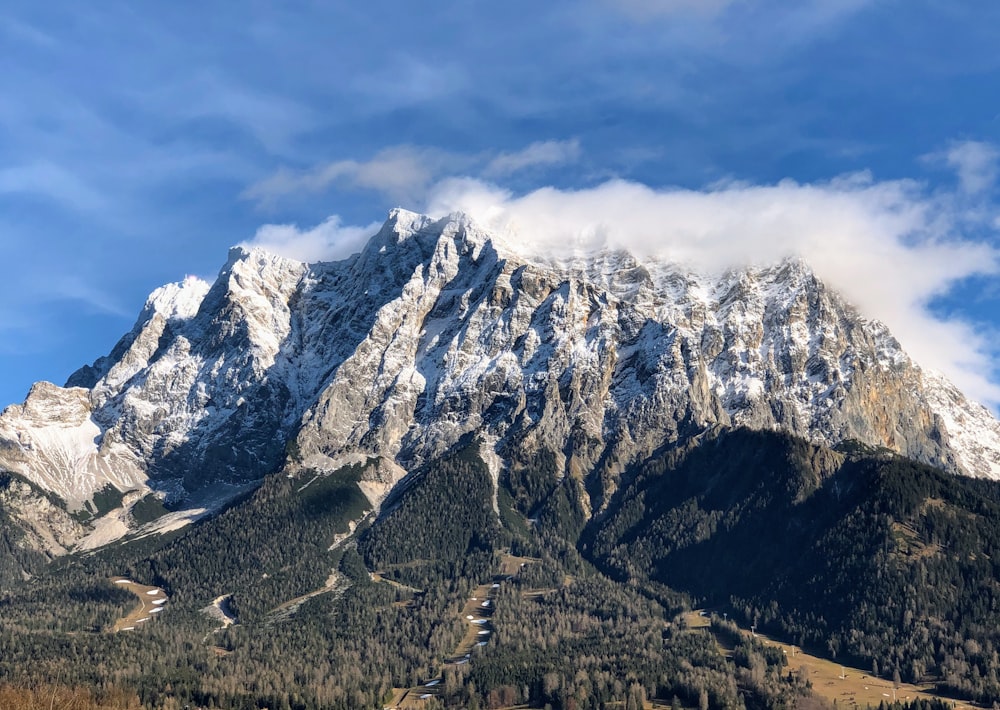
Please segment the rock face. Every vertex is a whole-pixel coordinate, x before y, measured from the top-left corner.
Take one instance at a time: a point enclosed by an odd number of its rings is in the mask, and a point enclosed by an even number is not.
[[[955,472],[1000,477],[1000,427],[985,409],[967,401],[941,377],[924,375],[881,324],[865,320],[796,261],[708,278],[687,273],[669,264],[641,263],[626,253],[607,253],[565,264],[527,262],[463,218],[434,223],[407,215],[407,223],[390,223],[356,262],[359,281],[371,270],[370,260],[390,253],[420,254],[394,275],[398,295],[381,307],[368,331],[307,413],[295,444],[310,465],[355,449],[390,456],[408,465],[441,453],[468,432],[487,433],[502,446],[553,451],[564,475],[597,476],[611,484],[623,467],[670,441],[716,425],[785,430],[817,442],[834,444],[848,438],[886,447]]]
[[[42,553],[49,557],[65,554],[76,542],[88,532],[85,526],[75,519],[62,507],[24,481],[12,478],[8,480],[0,474],[0,509],[6,512],[17,529],[23,537],[23,546]]]
[[[361,253],[341,262],[306,265],[256,250],[235,249],[213,286],[192,279],[154,291],[133,330],[106,357],[74,374],[64,389],[40,382],[23,405],[9,407],[0,418],[0,468],[15,471],[77,508],[109,483],[120,491],[153,489],[174,500],[214,482],[242,483],[279,469],[330,468],[360,455],[386,458],[407,469],[443,452],[473,432],[494,448],[501,466],[546,454],[555,460],[555,475],[587,479],[592,510],[602,506],[623,468],[671,442],[720,425],[783,430],[826,445],[856,438],[962,474],[1000,478],[1000,426],[987,410],[967,400],[943,378],[921,371],[880,323],[865,320],[796,260],[709,277],[621,252],[604,252],[559,263],[525,258],[460,214],[438,221],[397,209]]]

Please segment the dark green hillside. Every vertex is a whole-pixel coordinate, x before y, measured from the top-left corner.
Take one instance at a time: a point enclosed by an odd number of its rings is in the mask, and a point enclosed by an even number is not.
[[[178,709],[185,707],[319,709],[331,708],[379,708],[390,687],[410,685],[431,674],[459,640],[466,627],[454,612],[474,584],[458,574],[425,589],[419,596],[371,580],[351,540],[331,551],[332,542],[370,507],[357,485],[363,467],[355,466],[325,476],[269,477],[259,489],[216,517],[173,534],[108,547],[95,555],[63,558],[35,578],[0,594],[0,681],[69,684],[106,689],[110,683],[136,691],[144,707]],[[136,633],[108,633],[111,623],[136,604],[136,599],[107,580],[116,573],[162,586],[170,597],[163,614]],[[199,610],[221,594],[232,594],[229,605],[241,622],[223,631]],[[335,590],[305,598],[308,593],[321,591],[334,570],[340,575]],[[488,552],[477,564],[488,572],[493,559]]]
[[[165,587],[180,602],[199,609],[221,594],[233,594],[232,603],[246,619],[259,618],[284,601],[322,587],[340,559],[340,553],[330,548],[337,534],[347,534],[349,521],[360,519],[371,506],[358,486],[363,467],[357,464],[326,475],[308,472],[293,479],[282,476],[272,476],[243,504],[233,506],[217,517],[193,528],[164,549],[153,554],[128,572]]]
[[[1000,699],[1000,566],[1000,484],[952,476],[905,459],[865,453],[842,455],[776,433],[733,431],[711,436],[693,450],[672,452],[644,465],[619,495],[607,517],[588,531],[592,557],[620,580],[654,580],[699,596],[706,604],[730,608],[745,619],[830,655],[877,668],[888,678],[897,670],[905,681],[938,676],[950,689],[985,700]]]
[[[163,587],[171,597],[172,607],[196,612],[220,595],[232,594],[231,603],[247,620],[263,616],[284,601],[322,587],[340,559],[340,552],[329,549],[338,533],[348,533],[348,522],[361,517],[370,506],[357,485],[363,467],[355,465],[325,476],[309,474],[293,479],[282,476],[269,477],[259,489],[213,518],[165,536],[154,536],[105,548],[97,554],[81,558],[69,557],[55,561],[52,582],[34,581],[27,588],[50,589],[52,614],[64,608],[61,576],[83,574],[104,579],[120,574]],[[15,599],[23,592],[16,588],[11,593]],[[69,607],[63,613],[74,614]]]
[[[715,431],[631,470],[605,512],[585,526],[582,483],[571,477],[552,481],[546,454],[502,481],[494,511],[494,485],[475,445],[464,446],[414,472],[375,518],[346,535],[370,506],[359,487],[362,465],[325,475],[275,476],[217,516],[190,527],[36,565],[34,577],[24,580],[16,539],[4,558],[3,536],[18,535],[16,527],[0,522],[0,564],[11,570],[9,587],[0,590],[0,687],[15,680],[29,688],[62,685],[137,696],[144,707],[168,710],[196,707],[314,710],[382,707],[392,688],[411,688],[431,678],[441,678],[436,701],[452,708],[503,707],[515,702],[555,708],[640,707],[644,697],[696,707],[792,708],[805,690],[802,678],[790,678],[777,654],[740,640],[728,664],[705,631],[690,630],[674,616],[693,594],[699,601],[817,650],[893,678],[939,680],[945,690],[990,702],[1000,698],[1000,568],[1000,484],[956,477],[858,445],[837,453],[781,434],[740,431]],[[108,633],[137,600],[108,580],[117,573],[163,587],[170,599],[164,613],[135,633]],[[486,614],[491,634],[486,646],[473,646],[468,664],[455,655],[470,629],[465,606],[485,590],[495,601]],[[224,594],[240,622],[225,629],[199,610]]]
[[[487,575],[492,551],[506,539],[492,505],[493,487],[489,471],[479,456],[477,444],[472,444],[430,464],[414,475],[412,482],[403,482],[404,490],[387,501],[383,515],[358,539],[358,549],[370,569],[388,571],[391,576],[422,588],[429,577],[434,580],[464,575],[463,569],[471,564]],[[478,576],[469,568],[468,573]]]

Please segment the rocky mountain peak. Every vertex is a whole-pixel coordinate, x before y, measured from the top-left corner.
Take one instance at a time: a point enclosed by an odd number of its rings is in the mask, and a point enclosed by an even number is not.
[[[235,248],[211,287],[195,278],[154,291],[136,325],[108,355],[72,376],[67,390],[39,385],[24,404],[0,415],[0,465],[71,501],[82,502],[106,486],[182,499],[192,492],[221,483],[238,485],[277,470],[327,469],[370,455],[410,470],[473,435],[483,442],[495,477],[548,461],[546,475],[586,482],[586,509],[598,509],[613,494],[622,471],[656,451],[715,427],[739,426],[786,431],[818,443],[835,444],[850,439],[887,448],[958,473],[1000,478],[1000,426],[987,412],[911,361],[884,326],[864,318],[796,259],[709,275],[615,248],[550,259],[524,253],[460,213],[437,219],[396,209],[360,253],[342,261],[308,265],[257,249]],[[64,410],[73,435],[39,414]]]
[[[80,425],[89,415],[91,410],[87,391],[82,388],[62,388],[48,382],[41,381],[34,384],[31,388],[24,404],[20,406],[20,415],[27,421],[37,426],[62,426],[71,427]]]

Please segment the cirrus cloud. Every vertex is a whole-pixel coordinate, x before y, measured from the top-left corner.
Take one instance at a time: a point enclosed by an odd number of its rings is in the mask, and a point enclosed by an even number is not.
[[[421,198],[434,179],[443,172],[461,168],[468,160],[442,150],[403,145],[382,149],[369,160],[344,159],[328,162],[303,171],[281,168],[270,176],[250,186],[242,192],[242,197],[266,205],[288,195],[321,192],[336,184],[381,192],[394,200],[407,201]]]
[[[575,139],[536,141],[521,149],[508,152],[484,152],[476,154],[465,154],[434,148],[402,144],[383,149],[367,160],[343,159],[327,162],[305,170],[293,170],[285,167],[246,188],[241,197],[269,206],[284,197],[297,194],[322,192],[336,185],[373,191],[382,194],[399,203],[416,204],[425,200],[432,186],[447,176],[462,173],[476,173],[493,178],[506,177],[525,170],[547,168],[577,162],[582,154],[580,140]]]
[[[485,168],[484,174],[492,176],[499,176],[511,174],[529,168],[544,166],[560,165],[577,161],[581,154],[580,143],[578,139],[563,141],[541,141],[535,142],[521,150],[508,153],[501,153],[491,160]]]

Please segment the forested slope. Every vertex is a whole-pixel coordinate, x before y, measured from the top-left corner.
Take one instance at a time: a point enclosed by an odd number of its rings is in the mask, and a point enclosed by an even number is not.
[[[990,702],[1000,698],[1000,662],[1000,487],[995,482],[954,477],[907,459],[852,445],[837,453],[782,434],[734,430],[708,437],[696,448],[674,450],[645,464],[621,492],[609,515],[591,528],[589,541],[594,558],[619,580],[655,580],[695,595],[706,604],[730,609],[743,619],[834,657],[861,664],[891,678],[896,671],[906,680],[938,679],[944,687]]]

